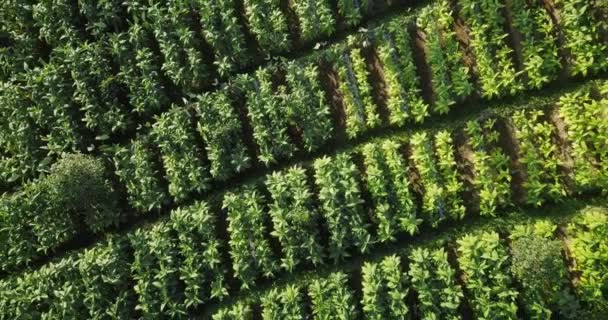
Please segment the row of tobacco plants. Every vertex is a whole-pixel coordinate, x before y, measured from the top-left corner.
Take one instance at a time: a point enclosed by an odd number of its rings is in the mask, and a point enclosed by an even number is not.
[[[608,230],[608,216],[605,208],[593,207],[571,212],[565,217],[549,214],[531,219],[524,211],[511,221],[496,225],[491,222],[451,232],[434,240],[401,247],[394,247],[393,251],[343,268],[339,265],[321,273],[306,273],[266,289],[253,291],[234,300],[207,308],[202,315],[199,308],[189,309],[227,296],[226,283],[230,281],[221,265],[221,245],[205,226],[215,223],[207,205],[201,204],[174,212],[170,220],[144,231],[136,231],[125,237],[113,236],[94,247],[49,264],[34,272],[0,282],[1,319],[18,319],[34,315],[38,318],[101,318],[110,317],[127,318],[142,317],[146,318],[202,316],[214,319],[253,319],[257,316],[268,319],[302,318],[369,319],[403,318],[415,315],[427,318],[457,319],[467,314],[480,318],[518,319],[520,314],[532,319],[560,318],[573,320],[582,315],[599,319],[607,311],[605,274],[608,267],[608,258],[602,253]],[[570,259],[563,259],[564,251]]]
[[[602,36],[607,28],[602,3],[570,0],[556,1],[554,10],[547,10],[541,3],[518,0],[505,5],[461,0],[456,7],[446,0],[388,19],[337,44],[301,59],[257,69],[246,75],[233,75],[254,60],[241,21],[245,21],[258,47],[265,52],[283,52],[294,48],[285,14],[278,1],[245,1],[241,18],[231,1],[182,0],[170,4],[112,1],[102,4],[82,0],[75,2],[59,0],[25,5],[12,1],[2,3],[8,13],[1,33],[7,35],[15,54],[3,55],[0,91],[0,189],[11,190],[47,171],[61,153],[78,151],[95,153],[117,137],[135,138],[135,130],[145,136],[152,117],[166,118],[177,109],[192,109],[211,125],[199,127],[209,159],[205,175],[222,180],[239,173],[258,162],[268,165],[291,156],[298,150],[304,152],[316,150],[343,131],[347,139],[358,138],[373,128],[421,123],[430,116],[449,112],[453,106],[475,96],[487,99],[512,95],[527,89],[538,89],[561,76],[585,76],[606,70],[608,48]],[[339,20],[333,15],[326,1],[299,0],[291,2],[302,38],[312,40],[315,35],[329,35],[336,30],[337,20],[355,27],[374,5],[373,1],[338,1]],[[253,128],[254,150],[246,151],[241,137],[244,118]],[[217,70],[233,79],[222,86],[214,81]],[[373,86],[379,73],[383,79],[383,93]],[[44,56],[30,57],[33,48],[46,48]],[[335,83],[335,92],[327,92],[327,73]],[[214,103],[222,106],[220,112],[203,107]],[[226,129],[216,130],[218,123],[227,123]],[[327,98],[336,93],[339,103]],[[176,200],[185,196],[172,194]],[[203,185],[190,188],[200,191]],[[208,93],[215,83],[219,87]]]
[[[521,107],[503,114],[471,119],[458,128],[420,131],[405,136],[386,138],[331,156],[322,156],[308,165],[296,165],[270,174],[259,181],[232,189],[216,200],[201,201],[173,210],[168,219],[131,231],[125,236],[110,236],[107,240],[115,249],[107,249],[104,244],[82,252],[100,251],[117,258],[122,273],[113,270],[110,281],[101,276],[93,276],[104,288],[94,292],[115,292],[106,295],[102,309],[128,313],[137,310],[149,318],[164,315],[178,317],[203,304],[215,303],[236,292],[251,290],[262,282],[316,267],[337,265],[359,255],[370,253],[381,244],[390,244],[406,234],[415,235],[470,215],[493,217],[514,204],[540,205],[545,201],[558,201],[568,195],[606,189],[605,167],[606,133],[606,82],[596,81],[562,94],[557,98],[531,100],[529,107]],[[468,281],[466,291],[479,297],[469,301],[474,313],[501,314],[508,318],[516,313],[516,293],[503,290],[503,286],[512,286],[512,281],[504,269],[505,251],[497,234],[464,236],[458,243],[458,262]],[[25,298],[4,309],[13,312],[56,312],[52,308],[76,307],[62,311],[82,315],[99,309],[78,304],[84,300],[64,290],[75,290],[79,294],[89,289],[78,289],[71,281],[82,281],[77,261],[50,263],[39,270],[8,278],[4,292]],[[4,262],[9,263],[34,251],[47,232],[35,225],[40,219],[29,219],[30,210],[23,210],[25,216],[10,221],[2,230]],[[378,265],[365,268],[365,279],[392,278],[388,284],[369,284],[377,290],[387,290],[386,303],[402,314],[408,309],[393,299],[390,288],[400,286],[402,281],[393,277],[400,261],[391,259]],[[348,291],[339,297],[325,296],[332,286],[344,290],[342,275],[310,285],[312,301],[324,312],[350,314],[358,310],[327,311],[327,300],[350,299]],[[510,192],[514,171],[511,156],[520,160],[526,197],[520,202]],[[62,289],[43,291],[20,277],[41,277],[56,279]],[[3,203],[3,218],[15,217],[13,208],[21,208],[28,203],[11,198]],[[514,126],[516,154],[504,150],[505,126]],[[572,247],[572,255],[583,262],[591,257],[584,252],[594,248],[582,244]],[[383,315],[389,309],[374,306],[369,300],[379,295],[372,292],[365,299],[369,313]],[[595,270],[588,270],[590,275],[580,281],[596,295],[602,289],[593,289]],[[568,154],[572,161],[566,161],[563,154],[547,146],[547,138]],[[584,112],[570,112],[574,102],[583,102]],[[592,244],[602,237],[590,238],[583,231],[580,238]],[[585,222],[583,230],[596,228],[592,222]],[[56,263],[64,263],[69,270],[55,269]],[[522,126],[519,117],[535,120]],[[531,162],[529,153],[544,155]],[[110,263],[109,259],[98,259],[95,264]],[[332,303],[336,306],[351,307],[349,303]],[[557,116],[547,127],[551,113]],[[65,303],[63,299],[73,299],[79,303]],[[482,287],[492,288],[488,297]],[[560,140],[561,131],[566,132],[565,141]],[[549,110],[538,105],[556,105]],[[566,179],[574,180],[572,185],[564,184]],[[597,263],[588,259],[588,268]],[[485,253],[495,247],[497,253]],[[186,157],[178,163],[188,163]]]

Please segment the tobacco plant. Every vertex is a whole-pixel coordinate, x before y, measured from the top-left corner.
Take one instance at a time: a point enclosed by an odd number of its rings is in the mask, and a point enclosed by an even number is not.
[[[548,11],[545,10],[541,1],[514,0],[507,3],[508,8],[512,15],[512,24],[521,39],[520,43],[523,69],[527,78],[526,86],[529,88],[534,88],[538,89],[550,81],[554,80],[558,75],[561,68],[561,63],[558,49],[557,32],[556,27]]]
[[[362,253],[369,251],[371,242],[371,235],[368,231],[362,204],[361,192],[356,178],[359,173],[349,154],[343,153],[332,158],[326,157],[318,159],[314,162],[315,176],[315,182],[319,189],[319,198],[323,214],[326,220],[330,235],[329,242],[329,256],[335,263],[351,255],[349,251],[353,247]]]
[[[307,315],[306,310],[305,299],[303,290],[299,285],[292,284],[279,288],[275,287],[271,289],[261,297],[262,314],[261,317],[264,320],[294,320],[305,319]]]
[[[560,199],[566,195],[566,190],[561,178],[560,168],[561,164],[558,155],[558,150],[554,138],[556,130],[553,125],[546,121],[542,121],[543,112],[539,110],[532,110],[530,111],[518,111],[514,112],[511,118],[515,128],[515,135],[518,140],[519,158],[526,171],[526,176],[523,185],[526,191],[526,202],[530,204],[538,206],[542,205],[547,198],[554,200]]]
[[[378,56],[382,65],[386,84],[387,98],[387,109],[390,111],[389,120],[391,124],[401,126],[405,124],[407,120],[412,120],[416,122],[422,122],[429,114],[429,107],[422,98],[421,93],[421,85],[414,60],[410,34],[408,29],[411,23],[410,19],[398,18],[390,21],[375,31],[374,39],[377,44],[377,48]]]
[[[318,320],[325,319],[348,320],[357,318],[358,314],[355,305],[352,289],[349,289],[347,275],[341,272],[334,272],[323,278],[314,279],[309,283],[308,293],[312,301],[312,307],[313,319]]]
[[[409,315],[409,309],[406,302],[409,289],[407,285],[408,281],[407,273],[402,271],[401,260],[397,255],[391,255],[386,257],[379,262],[366,262],[362,268],[362,287],[363,295],[362,302],[363,312],[366,319],[376,320],[391,319],[406,319]]]
[[[453,320],[460,319],[459,308],[461,302],[463,298],[462,288],[456,282],[456,270],[449,264],[447,253],[443,248],[432,250],[424,248],[416,248],[410,253],[409,257],[410,263],[408,272],[411,279],[412,287],[418,294],[418,298],[419,302],[418,306],[420,313],[422,319],[448,319]]]
[[[513,281],[509,273],[508,254],[506,247],[499,237],[498,233],[492,232],[484,232],[478,235],[468,234],[457,240],[458,246],[458,263],[464,274],[466,288],[471,297],[469,301],[474,313],[474,317],[478,319],[517,319],[517,307],[516,300],[519,293],[512,289]]]
[[[239,13],[236,11],[233,0],[193,0],[194,6],[197,11],[200,18],[201,31],[206,40],[214,49],[215,59],[214,63],[217,67],[219,75],[225,76],[249,64],[251,60],[249,51],[246,44],[243,28],[240,24],[238,18]]]
[[[566,94],[560,97],[558,104],[559,108],[559,114],[567,126],[568,137],[574,162],[574,178],[578,191],[582,191],[594,188],[605,188],[608,184],[608,178],[606,174],[608,170],[608,125],[605,108],[607,99],[599,100],[592,99],[588,89],[582,91]]]
[[[323,249],[318,232],[320,214],[314,204],[313,195],[308,184],[306,170],[298,165],[285,170],[275,172],[266,177],[266,185],[272,199],[269,212],[273,222],[274,230],[270,233],[280,241],[283,254],[281,261],[281,266],[291,272],[297,266],[304,263],[311,263],[316,266],[320,265],[323,261]]]
[[[225,180],[247,169],[251,166],[251,160],[242,138],[243,132],[242,126],[231,100],[227,93],[223,91],[217,91],[199,96],[194,107],[196,111],[198,120],[197,125],[198,131],[205,143],[205,147],[210,164],[210,173],[213,178],[220,180]]]
[[[196,135],[193,127],[190,113],[186,109],[173,105],[170,110],[156,117],[156,121],[152,127],[152,136],[155,142],[159,147],[162,158],[167,180],[169,181],[169,193],[173,196],[176,201],[182,201],[188,197],[191,193],[197,192],[201,192],[208,189],[209,175],[207,165],[200,159],[201,151],[196,142]]]
[[[338,12],[343,22],[352,27],[359,25],[364,15],[366,15],[373,4],[374,0],[338,0],[337,4]]]
[[[573,267],[574,271],[579,273],[580,277],[575,287],[578,295],[583,303],[597,315],[605,315],[608,309],[608,304],[606,299],[608,270],[608,256],[606,239],[608,239],[608,219],[604,211],[597,209],[591,209],[582,215],[576,218],[568,227],[568,232],[571,239],[570,249],[572,257],[574,261]]]
[[[499,133],[494,129],[496,118],[480,121],[471,121],[467,122],[465,130],[469,138],[469,143],[473,150],[473,168],[475,176],[473,183],[479,197],[480,214],[494,216],[496,212],[497,208],[506,206],[511,204],[511,192],[510,188],[511,174],[509,167],[509,158],[502,149],[496,146],[499,139]]]
[[[272,75],[275,70],[274,66],[266,68],[261,68],[256,71],[254,77],[243,75],[239,80],[241,90],[245,92],[248,115],[253,129],[253,137],[257,144],[259,153],[258,157],[261,162],[267,166],[277,161],[278,159],[291,156],[295,148],[288,135],[288,120],[285,114],[286,109],[285,100],[278,96],[273,88]]]
[[[146,137],[141,137],[132,141],[131,144],[123,147],[116,147],[114,154],[113,160],[115,168],[115,173],[123,184],[126,185],[129,203],[140,213],[160,209],[169,199],[167,192],[162,186],[154,159],[154,154]]]
[[[350,37],[348,41],[350,49],[337,48],[338,50],[337,55],[334,60],[336,71],[340,79],[339,86],[339,90],[343,97],[343,101],[346,117],[346,132],[349,138],[353,139],[360,135],[369,129],[379,126],[381,121],[377,108],[372,96],[372,88],[369,82],[369,73],[362,53],[362,49],[353,45],[358,39],[354,37]]]
[[[262,276],[266,278],[272,278],[278,267],[277,260],[274,255],[270,246],[270,243],[266,236],[267,232],[264,221],[266,215],[263,211],[263,207],[264,203],[261,194],[253,188],[246,188],[237,193],[229,193],[225,194],[223,202],[223,207],[227,212],[229,225],[228,230],[230,237],[229,243],[230,247],[230,254],[235,278],[240,279],[242,289],[247,289],[254,285],[255,281]]]
[[[291,45],[287,20],[280,8],[280,0],[244,0],[244,7],[246,16],[248,20],[249,28],[250,32],[255,36],[259,45],[265,53],[273,54],[288,50]]]
[[[220,300],[228,295],[227,286],[225,276],[226,269],[221,257],[223,248],[215,228],[216,218],[206,203],[202,202],[197,202],[193,205],[183,208],[178,208],[171,213],[171,227],[177,235],[177,249],[180,255],[179,275],[184,284],[184,305],[188,307],[197,306],[207,302],[212,299]]]
[[[160,223],[146,229],[138,229],[128,235],[133,250],[134,260],[131,266],[132,277],[135,282],[134,289],[137,294],[137,303],[136,310],[140,310],[144,318],[154,318],[167,317],[174,318],[186,316],[186,309],[184,303],[184,294],[180,288],[179,270],[180,264],[177,245],[172,236],[172,231],[168,223]]]
[[[564,45],[568,53],[568,66],[570,75],[582,75],[593,74],[608,68],[608,44],[602,41],[600,30],[608,24],[604,21],[595,19],[596,15],[600,9],[600,1],[572,0],[556,0],[554,3],[557,9],[560,25],[565,41]]]
[[[295,0],[293,2],[293,6],[298,18],[301,36],[304,41],[312,41],[321,37],[331,35],[336,29],[335,22],[330,1],[326,0]]]
[[[365,180],[374,205],[374,216],[378,225],[377,237],[380,242],[394,241],[397,232],[404,230],[411,235],[416,233],[422,221],[418,216],[413,196],[409,189],[409,169],[400,151],[401,145],[393,140],[386,140],[379,143],[370,143],[363,146],[362,152],[364,157],[365,173]]]
[[[312,63],[303,64],[295,62],[290,62],[285,65],[286,73],[286,82],[290,92],[284,96],[290,125],[298,129],[301,133],[302,142],[306,150],[310,152],[316,150],[326,144],[333,137],[333,126],[331,115],[330,106],[325,97],[325,93],[321,87],[318,68]]]
[[[479,74],[482,96],[488,98],[501,97],[507,95],[512,95],[524,89],[519,77],[519,73],[511,56],[513,51],[507,44],[506,39],[508,35],[503,28],[505,20],[501,13],[505,5],[493,0],[478,1],[474,0],[462,0],[459,4],[459,12],[469,28],[470,44],[476,60],[476,64]]]
[[[463,100],[473,92],[473,86],[469,77],[469,70],[464,64],[463,55],[457,39],[456,34],[453,30],[454,20],[448,1],[440,1],[434,5],[423,8],[418,16],[416,24],[419,30],[423,32],[425,39],[427,62],[430,69],[431,84],[434,98],[433,111],[440,114],[447,113],[452,105]]]

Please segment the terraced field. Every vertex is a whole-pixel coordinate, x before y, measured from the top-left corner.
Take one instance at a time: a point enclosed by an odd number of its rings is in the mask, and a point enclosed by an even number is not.
[[[0,319],[180,319],[581,319],[603,319],[608,312],[608,219],[605,193],[608,187],[608,2],[601,0],[438,0],[434,1],[324,0],[179,0],[172,1],[8,0],[0,4],[0,276]]]

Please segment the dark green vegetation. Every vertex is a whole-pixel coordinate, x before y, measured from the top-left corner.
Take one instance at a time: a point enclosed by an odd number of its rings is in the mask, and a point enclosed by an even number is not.
[[[601,0],[507,1],[438,0],[421,3],[372,1],[261,0],[101,1],[9,1],[0,3],[0,155],[0,231],[0,319],[136,318],[293,319],[308,318],[373,319],[432,318],[601,318],[608,310],[605,249],[608,222],[601,196],[608,190],[608,6]]]

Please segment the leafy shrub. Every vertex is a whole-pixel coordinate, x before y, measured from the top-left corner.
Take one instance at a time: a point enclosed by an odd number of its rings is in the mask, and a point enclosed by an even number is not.
[[[550,318],[554,310],[559,310],[559,318],[574,319],[577,313],[577,301],[568,288],[567,272],[561,254],[561,243],[535,234],[529,234],[517,238],[512,242],[511,249],[512,260],[511,271],[523,286],[523,300],[527,308],[527,314],[535,319],[545,319]]]
[[[116,206],[116,197],[110,183],[105,177],[105,170],[104,165],[100,160],[90,156],[77,153],[66,155],[51,167],[50,173],[44,180],[42,186],[49,196],[48,203],[59,209],[67,211],[83,217],[85,224],[94,232],[102,231],[110,226],[118,224],[120,217],[120,212]]]

